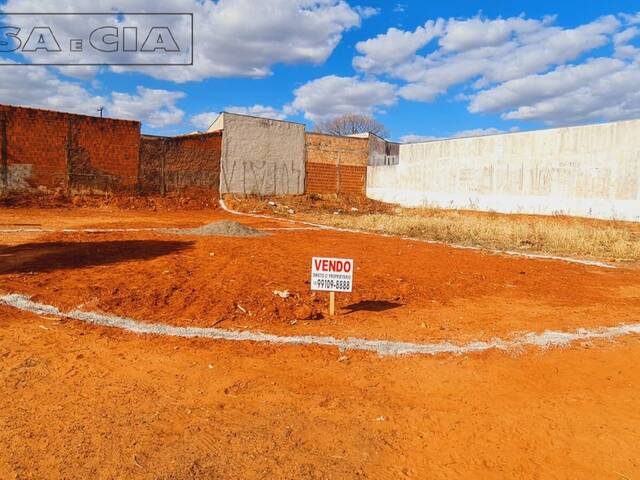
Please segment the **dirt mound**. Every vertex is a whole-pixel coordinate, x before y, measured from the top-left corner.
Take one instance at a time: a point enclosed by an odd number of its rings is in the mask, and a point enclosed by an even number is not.
[[[217,193],[192,191],[180,193],[170,193],[165,196],[143,195],[120,193],[110,193],[102,194],[86,192],[76,193],[68,193],[61,190],[50,193],[13,193],[5,195],[0,195],[0,207],[5,208],[106,208],[121,210],[174,211],[181,210],[215,210],[219,208]]]
[[[184,235],[209,236],[249,237],[253,237],[266,236],[265,232],[257,230],[235,221],[220,221],[218,222],[210,223],[199,227],[186,229],[169,229],[163,230],[169,233]]]
[[[328,213],[332,214],[336,212],[347,215],[354,215],[370,213],[394,213],[396,206],[369,199],[360,195],[341,195],[329,194],[325,195],[313,194],[290,196],[266,197],[258,197],[252,196],[244,197],[227,194],[224,199],[228,207],[245,212],[285,216],[290,216],[296,213]]]

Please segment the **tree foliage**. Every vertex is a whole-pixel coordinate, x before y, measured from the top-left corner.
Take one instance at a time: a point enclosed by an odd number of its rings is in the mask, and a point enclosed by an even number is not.
[[[315,131],[322,133],[326,133],[336,135],[349,135],[361,133],[372,133],[383,138],[387,138],[389,133],[385,125],[379,122],[370,116],[357,114],[347,114],[340,116],[334,117],[328,120],[319,122],[315,124]]]

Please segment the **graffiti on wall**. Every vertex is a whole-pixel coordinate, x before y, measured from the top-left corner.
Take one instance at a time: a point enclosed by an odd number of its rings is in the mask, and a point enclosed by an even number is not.
[[[299,192],[303,190],[304,173],[292,164],[250,160],[234,160],[223,163],[221,174],[224,193],[235,193],[267,195],[280,195]]]

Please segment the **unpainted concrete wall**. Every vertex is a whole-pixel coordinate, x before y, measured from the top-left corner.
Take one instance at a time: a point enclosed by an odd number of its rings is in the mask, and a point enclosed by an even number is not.
[[[348,193],[364,195],[366,180],[366,168],[369,158],[369,140],[365,138],[338,136],[316,133],[307,133],[305,137],[306,151],[306,193]]]
[[[397,165],[399,162],[399,144],[397,143],[389,142],[375,135],[371,134],[369,136],[369,160],[368,164],[371,166],[388,165]]]
[[[140,189],[142,193],[151,194],[163,194],[171,192],[180,192],[197,190],[211,192],[219,192],[220,176],[220,164],[222,135],[221,131],[212,133],[196,134],[174,137],[163,137],[143,135],[140,144]]]
[[[220,193],[232,193],[270,195],[304,194],[305,176],[305,138],[304,125],[294,123],[235,114],[224,112],[222,121],[224,126],[222,147]]]
[[[10,192],[49,191],[59,188],[123,191],[133,190],[137,181],[140,122],[109,119],[29,108],[0,105],[0,191]]]
[[[367,178],[367,194],[370,198],[410,206],[429,206],[443,208],[468,209],[512,213],[561,214],[599,218],[640,221],[640,119],[606,124],[554,129],[401,145],[399,165],[369,167]]]

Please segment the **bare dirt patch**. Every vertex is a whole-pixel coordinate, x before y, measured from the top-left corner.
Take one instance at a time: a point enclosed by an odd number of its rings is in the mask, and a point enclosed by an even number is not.
[[[365,338],[431,342],[447,340],[464,342],[526,331],[563,330],[637,322],[640,317],[640,276],[635,268],[606,270],[594,267],[489,254],[391,238],[330,231],[270,230],[271,235],[238,239],[221,236],[185,236],[157,232],[67,233],[43,233],[27,238],[12,236],[12,244],[0,249],[0,288],[6,293],[22,293],[34,296],[35,300],[69,310],[77,308],[101,311],[149,322],[160,322],[172,325],[261,330],[284,335],[313,334]],[[355,292],[336,296],[339,315],[328,318],[328,294],[309,291],[310,262],[312,256],[340,256],[355,259]],[[288,225],[264,219],[242,218],[243,227],[257,230]],[[76,224],[95,223],[103,211],[95,210],[93,220],[85,208]],[[231,219],[227,213],[207,213],[205,224]],[[170,221],[174,213],[153,213],[157,225]],[[47,222],[32,212],[31,221],[42,224]],[[289,291],[286,299],[273,292]]]
[[[369,199],[360,195],[330,195],[312,194],[271,198],[267,197],[243,196],[237,196],[228,194],[223,197],[227,205],[231,208],[247,212],[267,214],[273,213],[284,216],[290,216],[296,213],[326,213],[330,214],[339,213],[394,213],[396,206]]]
[[[137,195],[118,193],[93,193],[89,192],[69,193],[61,189],[53,193],[13,193],[9,195],[0,195],[0,208],[39,208],[49,209],[72,208],[101,208],[119,210],[163,211],[217,209],[219,196],[214,193],[194,190],[189,192],[171,193],[164,196]]]
[[[565,349],[488,352],[457,356],[381,358],[365,352],[341,352],[331,347],[270,345],[143,336],[45,315],[33,315],[0,305],[0,478],[372,478],[634,478],[640,474],[637,454],[640,378],[635,359],[640,355],[640,340],[632,335],[609,341],[578,342]],[[316,230],[282,230],[288,223],[266,219],[233,217],[221,211],[126,211],[112,208],[48,209],[0,209],[0,225],[29,223],[55,229],[72,227],[79,230],[2,235],[0,242],[0,293],[27,293],[33,300],[71,310],[99,311],[152,323],[259,331],[287,335],[317,335],[425,342],[464,343],[550,329],[564,331],[639,322],[640,316],[640,276],[634,264],[614,269],[497,255],[387,237]],[[328,296],[308,290],[311,256],[343,256],[355,259],[355,291],[338,295],[338,316],[327,318]],[[136,227],[189,228],[232,219],[253,230],[273,229],[261,237],[186,236],[150,231],[89,233],[80,229],[97,225]],[[286,299],[274,292],[289,291]]]
[[[468,356],[379,358],[372,354],[344,353],[325,348],[276,347],[145,337],[27,314],[0,306],[0,478],[53,478],[209,479],[310,478],[377,479],[382,478],[636,478],[640,473],[637,455],[637,433],[640,423],[637,399],[640,394],[640,374],[633,361],[640,355],[639,339],[515,356],[493,353]]]

